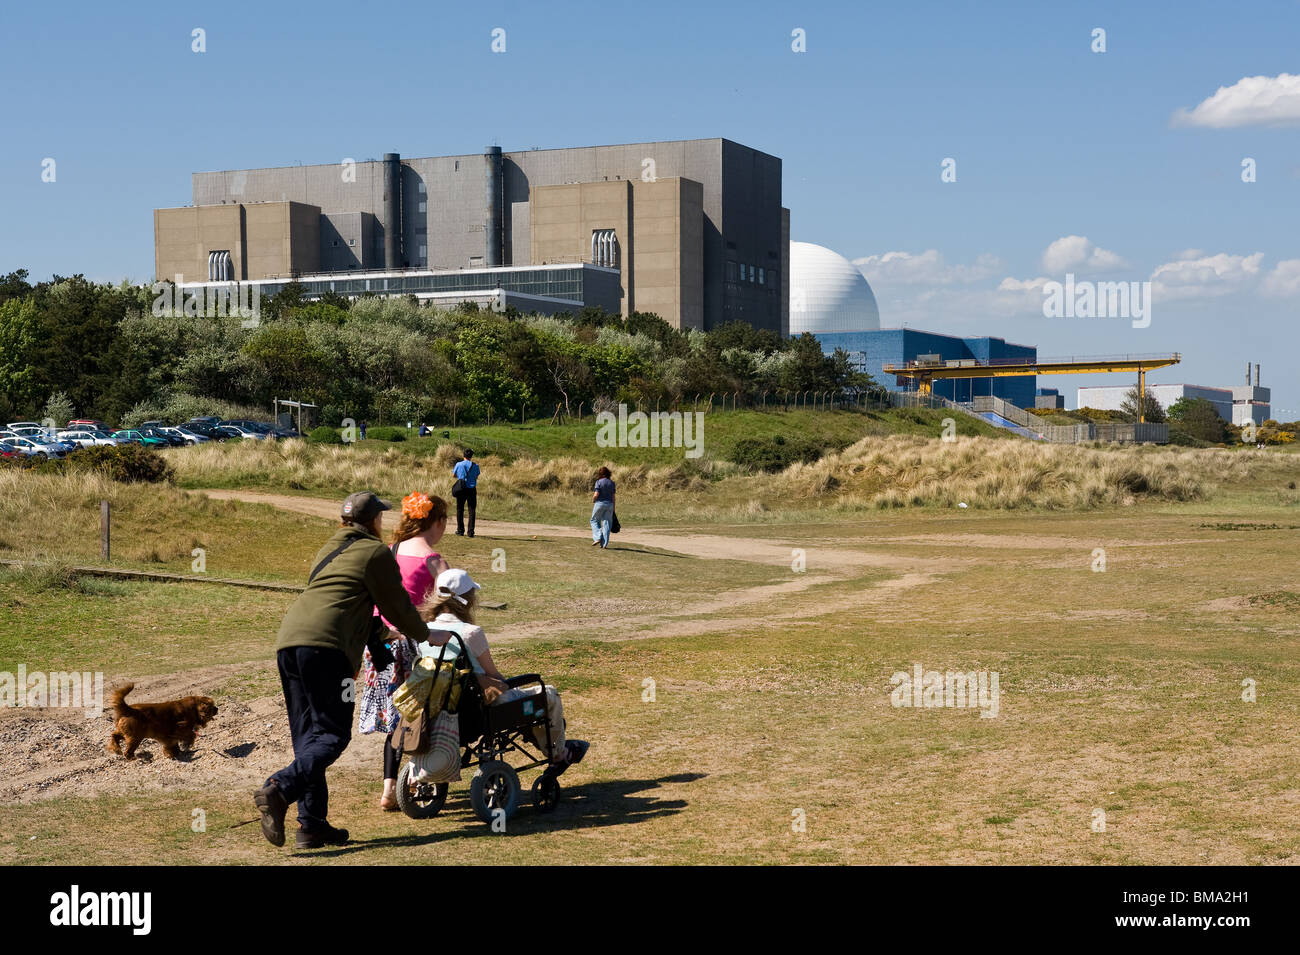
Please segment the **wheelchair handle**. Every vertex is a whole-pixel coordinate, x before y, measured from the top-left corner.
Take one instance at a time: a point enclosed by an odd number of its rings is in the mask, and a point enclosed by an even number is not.
[[[508,687],[514,688],[534,682],[544,687],[544,682],[540,676],[539,674],[524,674],[509,678],[505,681]]]

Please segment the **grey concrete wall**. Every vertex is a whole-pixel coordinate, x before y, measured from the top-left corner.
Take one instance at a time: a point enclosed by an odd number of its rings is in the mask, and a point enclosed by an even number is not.
[[[355,212],[351,213],[321,213],[321,269],[328,272],[358,269],[379,268],[382,264],[382,258],[376,259],[374,252],[375,217],[369,213]]]
[[[721,321],[742,320],[756,327],[781,333],[783,308],[781,290],[787,284],[782,249],[788,250],[788,243],[782,245],[781,163],[780,159],[725,140],[722,144],[722,228],[727,258],[759,268],[778,271],[777,281],[751,282],[747,280],[728,285],[721,314]],[[715,311],[714,323],[720,321]]]
[[[532,186],[642,178],[644,172],[659,178],[685,178],[701,183],[704,327],[709,328],[732,316],[780,331],[788,294],[781,228],[781,160],[721,138],[503,153],[503,260],[506,265],[529,264],[531,218],[527,200]],[[482,152],[457,156],[402,159],[402,244],[404,268],[456,269],[479,265],[486,251],[484,161]],[[383,207],[383,162],[375,160],[355,164],[355,182],[346,181],[342,164],[196,173],[193,177],[194,204],[291,200],[319,205],[325,213],[378,213]],[[728,289],[725,282],[726,242],[735,243],[737,256],[780,272],[776,291],[745,286]],[[364,262],[381,264],[384,236],[377,220]],[[329,229],[323,231],[322,260],[330,258]]]

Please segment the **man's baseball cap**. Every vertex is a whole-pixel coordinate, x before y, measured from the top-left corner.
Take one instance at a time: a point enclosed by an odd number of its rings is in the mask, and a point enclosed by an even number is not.
[[[383,501],[372,492],[368,491],[352,493],[345,500],[342,506],[342,518],[346,521],[365,524],[371,523],[381,512],[391,510],[391,506]]]

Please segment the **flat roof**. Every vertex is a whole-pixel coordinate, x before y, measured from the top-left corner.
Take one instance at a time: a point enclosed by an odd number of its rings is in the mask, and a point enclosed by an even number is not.
[[[964,341],[975,339],[981,339],[994,340],[1018,347],[1037,350],[1038,346],[1012,342],[998,336],[984,335],[972,335],[966,336],[943,332],[938,332],[905,326],[885,327],[877,329],[859,330],[855,331],[850,330],[831,332],[817,332],[813,335],[826,334],[872,334],[880,332],[913,332]]]
[[[631,146],[648,146],[714,142],[731,144],[774,159],[781,159],[776,156],[724,137],[710,138],[596,144],[503,151],[503,156],[540,152],[615,148]],[[282,169],[324,167],[337,167],[341,161],[333,161],[326,163],[295,163],[284,165],[195,171],[192,175],[255,171],[265,169]],[[416,161],[428,159],[466,159],[481,158],[486,154],[482,152],[466,154],[450,154],[435,156],[402,157],[399,161]],[[352,161],[359,163],[383,163],[383,158]]]

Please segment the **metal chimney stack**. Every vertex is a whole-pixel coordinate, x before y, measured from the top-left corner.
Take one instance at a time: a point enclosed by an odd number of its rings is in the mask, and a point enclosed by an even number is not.
[[[401,169],[400,155],[396,153],[386,153],[383,158],[382,224],[383,228],[384,268],[389,271],[398,269],[401,264],[401,236],[400,213]]]
[[[485,149],[485,265],[489,267],[499,267],[503,265],[503,164],[501,146],[492,146]]]
[[[1256,362],[1255,367],[1255,387],[1260,387],[1260,364]]]

